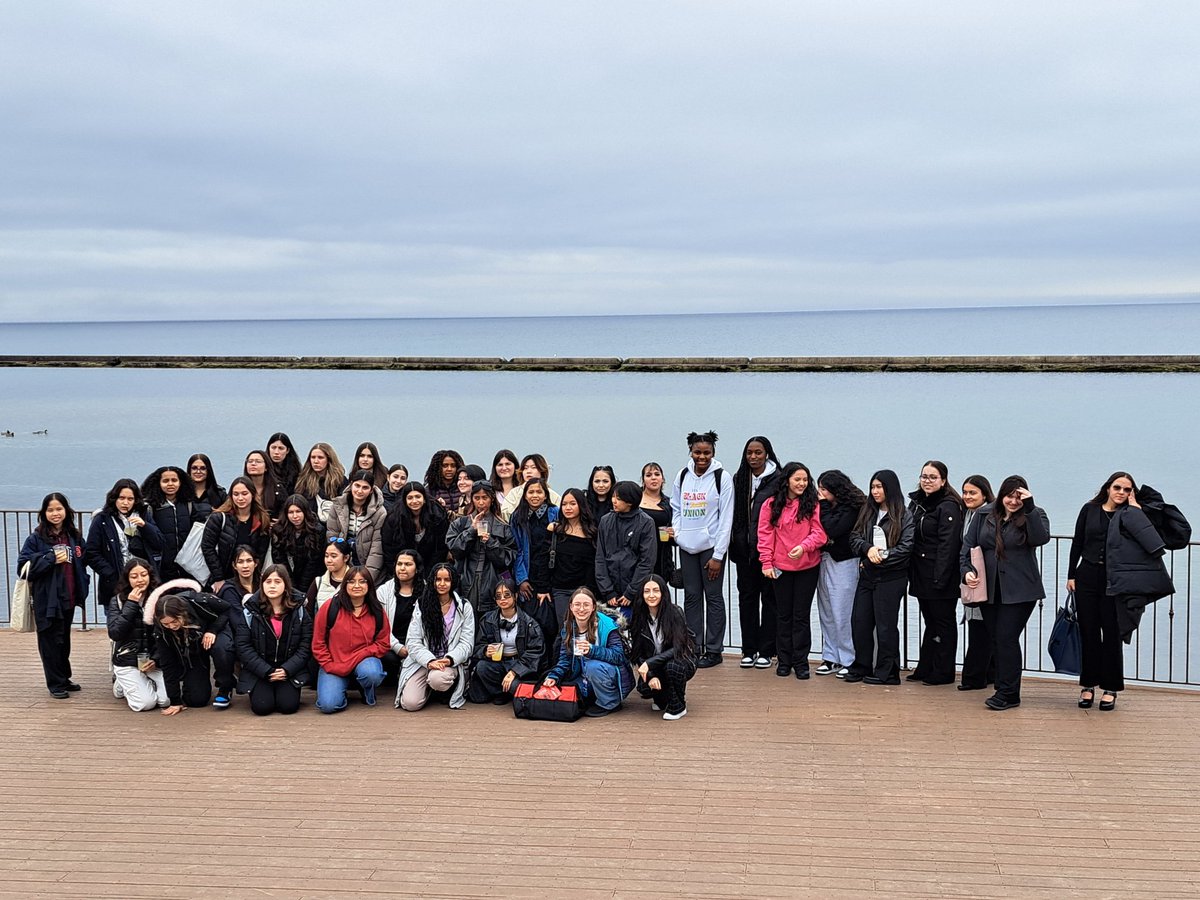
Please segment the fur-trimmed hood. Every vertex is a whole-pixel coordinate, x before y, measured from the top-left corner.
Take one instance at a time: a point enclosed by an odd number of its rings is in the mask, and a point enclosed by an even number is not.
[[[150,595],[144,606],[143,619],[146,625],[154,624],[154,615],[157,603],[161,597],[168,594],[181,593],[185,591],[202,592],[202,587],[196,580],[184,578],[170,580],[156,588]]]

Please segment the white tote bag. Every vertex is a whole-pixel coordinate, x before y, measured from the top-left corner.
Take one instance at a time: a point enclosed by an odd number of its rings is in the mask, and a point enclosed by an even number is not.
[[[205,522],[195,522],[192,526],[188,535],[175,559],[176,564],[202,584],[207,584],[210,574],[201,547],[202,539],[205,526]]]
[[[10,627],[12,631],[28,633],[35,630],[35,620],[32,604],[32,594],[28,578],[31,563],[27,562],[21,571],[12,595],[10,605]]]

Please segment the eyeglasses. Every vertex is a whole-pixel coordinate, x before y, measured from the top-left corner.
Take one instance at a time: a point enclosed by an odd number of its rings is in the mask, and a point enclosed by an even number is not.
[[[919,480],[924,481],[935,481],[940,480],[940,475],[921,474],[919,477]]]
[[[189,466],[189,471],[207,471],[207,466],[200,464]]]

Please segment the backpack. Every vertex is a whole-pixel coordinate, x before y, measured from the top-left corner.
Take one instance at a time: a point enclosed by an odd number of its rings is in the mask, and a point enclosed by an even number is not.
[[[722,477],[724,473],[724,468],[720,468],[715,470],[714,476],[717,495],[720,497],[722,485]],[[689,470],[686,465],[681,471],[676,481],[680,485],[680,489],[682,489],[683,480]]]

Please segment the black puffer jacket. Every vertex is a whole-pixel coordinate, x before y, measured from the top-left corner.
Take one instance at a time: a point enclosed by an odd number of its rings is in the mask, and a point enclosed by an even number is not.
[[[153,622],[155,649],[152,655],[162,672],[171,706],[182,704],[182,682],[185,672],[197,666],[208,666],[208,658],[201,642],[204,633],[220,635],[229,633],[229,604],[215,595],[201,591],[195,581],[179,580],[162,585],[154,591],[144,607],[143,621],[148,624]],[[190,618],[197,628],[175,631],[158,624],[154,616],[157,604],[167,593],[184,598],[188,605]]]
[[[147,653],[153,658],[156,648],[153,628],[145,624],[143,617],[144,609],[142,603],[117,596],[110,600],[106,610],[107,632],[110,639],[113,643],[111,660],[114,667],[136,667],[138,654]]]
[[[842,562],[857,557],[850,545],[850,536],[862,506],[850,506],[846,504],[836,504],[826,500],[820,500],[818,504],[820,512],[820,523],[827,536],[827,542],[821,551],[829,554],[833,561]]]
[[[1163,560],[1166,545],[1146,514],[1140,509],[1125,504],[1117,508],[1109,522],[1105,545],[1107,584],[1106,594],[1117,596],[1136,595],[1156,600],[1174,593],[1174,586]]]
[[[174,563],[176,556],[190,533],[193,521],[193,512],[191,506],[185,502],[170,503],[166,502],[153,509],[153,517],[161,536],[162,546],[159,572],[164,580],[187,576]]]
[[[961,546],[963,510],[958,501],[943,488],[931,494],[918,490],[911,493],[909,509],[914,521],[914,543],[910,566],[910,594],[924,600],[957,600],[959,595],[959,559]]]
[[[305,593],[314,579],[325,571],[324,556],[326,545],[326,534],[324,526],[317,522],[315,534],[307,536],[298,542],[294,540],[294,529],[286,538],[273,529],[271,534],[272,562],[286,566],[295,589]]]
[[[234,551],[238,543],[238,522],[236,516],[230,513],[215,512],[207,520],[202,540],[203,555],[210,572],[209,584],[234,577],[232,564]],[[248,544],[260,561],[264,559],[269,545],[269,533],[252,521]]]
[[[516,657],[504,660],[504,664],[520,679],[529,679],[539,674],[545,666],[544,654],[545,640],[541,628],[526,612],[517,609]],[[500,627],[500,610],[493,608],[480,619],[472,658],[478,662],[486,657],[487,644],[502,643]]]
[[[305,608],[303,595],[296,593],[297,606],[283,617],[281,635],[277,638],[267,617],[260,608],[260,593],[256,592],[245,599],[237,624],[235,639],[237,656],[241,663],[241,673],[238,684],[239,690],[247,692],[277,668],[283,668],[294,685],[300,686],[308,682],[308,664],[312,651],[313,619]]]

